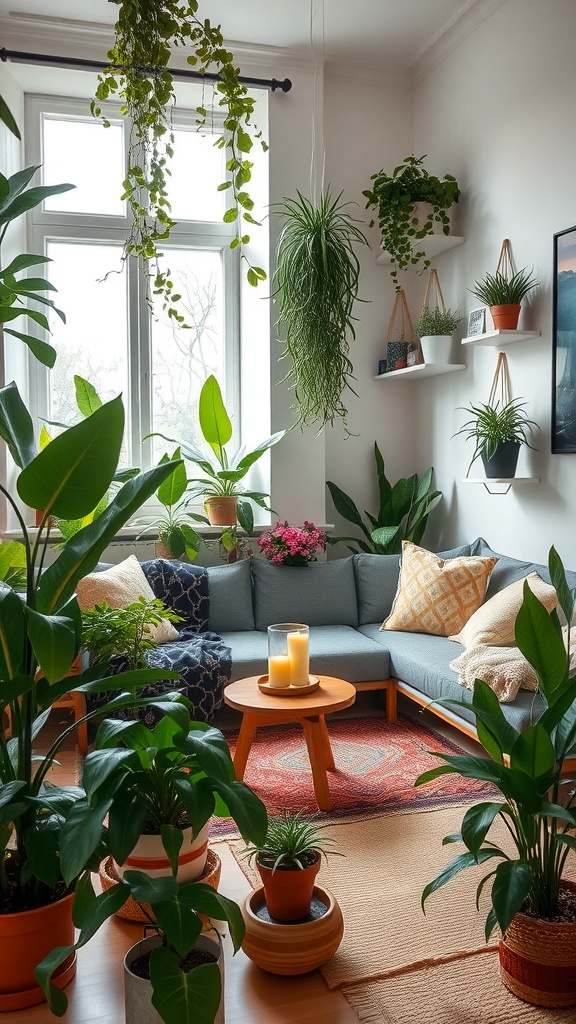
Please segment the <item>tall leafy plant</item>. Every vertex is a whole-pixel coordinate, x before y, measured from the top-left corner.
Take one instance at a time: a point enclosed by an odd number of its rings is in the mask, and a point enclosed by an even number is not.
[[[122,101],[122,112],[130,118],[128,165],[124,186],[124,197],[129,203],[134,221],[124,247],[125,254],[140,257],[149,266],[153,293],[161,298],[168,316],[178,323],[185,323],[169,271],[158,265],[158,243],[167,239],[174,224],[168,194],[168,185],[174,140],[171,113],[175,100],[173,77],[168,65],[175,46],[187,46],[193,50],[186,60],[201,73],[214,69],[220,76],[215,92],[219,105],[225,112],[222,132],[216,144],[227,151],[227,170],[230,176],[218,186],[220,190],[232,190],[233,204],[224,215],[224,222],[237,224],[238,231],[231,244],[234,249],[239,246],[248,265],[247,280],[254,286],[267,277],[264,270],[249,263],[244,248],[250,240],[248,225],[260,223],[253,217],[254,202],[246,189],[251,179],[253,165],[249,158],[254,135],[266,150],[260,132],[252,132],[251,120],[255,102],[242,82],[232,54],[225,46],[221,28],[200,17],[198,0],[109,0],[118,6],[114,48],[108,54],[111,67],[100,76],[95,98],[91,106],[93,116],[102,117],[102,103],[117,95]],[[197,108],[197,125],[200,130],[207,122],[208,110],[200,104]]]
[[[362,537],[348,536],[327,537],[329,544],[346,543],[353,553],[365,552],[384,554],[400,552],[403,539],[419,544],[423,536],[429,515],[442,498],[442,492],[432,489],[433,468],[429,469],[420,480],[417,474],[407,478],[402,478],[392,485],[386,476],[384,461],[376,441],[374,447],[380,507],[375,516],[365,510],[364,515],[368,521],[367,525],[353,500],[331,480],[326,482],[337,512],[361,531]]]
[[[285,199],[275,212],[283,223],[277,246],[274,296],[278,305],[277,327],[280,340],[286,344],[282,357],[290,360],[290,367],[284,379],[293,388],[296,404],[297,424],[301,427],[318,423],[320,429],[337,418],[346,419],[347,411],[342,397],[346,388],[355,393],[351,385],[353,366],[349,356],[350,341],[355,338],[353,310],[357,298],[360,264],[353,246],[368,243],[361,229],[340,201],[342,192],[334,200],[328,188],[316,205],[298,192],[297,199]]]

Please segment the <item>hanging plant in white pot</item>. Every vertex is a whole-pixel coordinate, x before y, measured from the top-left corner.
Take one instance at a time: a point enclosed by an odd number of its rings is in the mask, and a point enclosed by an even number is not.
[[[462,318],[458,312],[450,309],[444,310],[438,306],[433,309],[425,307],[416,326],[416,334],[420,339],[424,363],[448,364],[451,360],[452,336]]]

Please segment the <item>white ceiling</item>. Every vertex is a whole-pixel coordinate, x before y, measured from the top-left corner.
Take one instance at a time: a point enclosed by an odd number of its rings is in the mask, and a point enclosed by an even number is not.
[[[224,36],[229,41],[260,46],[294,50],[309,57],[312,52],[311,39],[317,56],[324,54],[327,63],[362,63],[378,67],[405,70],[465,15],[486,6],[486,0],[324,0],[324,45],[322,27],[322,0],[200,0],[200,16],[221,24]],[[111,0],[0,0],[0,18],[5,19],[4,26],[9,29],[11,19],[21,27],[25,18],[35,39],[44,25],[53,30],[58,27],[58,18],[78,26],[85,21],[101,26],[114,24],[117,7]]]

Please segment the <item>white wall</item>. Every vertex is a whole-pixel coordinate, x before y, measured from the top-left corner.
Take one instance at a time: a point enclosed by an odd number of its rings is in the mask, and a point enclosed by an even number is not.
[[[480,348],[466,350],[467,371],[413,385],[419,462],[435,465],[438,485],[448,499],[443,523],[437,520],[430,538],[459,542],[483,534],[495,550],[543,561],[553,542],[568,566],[576,567],[576,533],[574,529],[574,501],[576,497],[576,455],[550,455],[552,344],[552,234],[576,223],[575,193],[576,139],[574,128],[576,5],[572,0],[507,0],[477,31],[416,87],[414,97],[414,152],[429,154],[427,163],[437,172],[453,171],[465,193],[458,209],[459,231],[467,241],[436,261],[447,303],[467,312],[479,304],[467,290],[486,271],[494,272],[502,240],[510,237],[517,268],[532,264],[542,285],[534,302],[522,314],[520,325],[543,332],[540,339],[507,347],[514,396],[527,399],[527,413],[541,425],[535,453],[523,451],[517,473],[541,476],[541,484],[516,484],[506,497],[488,495],[483,487],[461,483],[472,453],[469,442],[450,438],[466,417],[456,407],[487,399],[496,361],[496,350]]]

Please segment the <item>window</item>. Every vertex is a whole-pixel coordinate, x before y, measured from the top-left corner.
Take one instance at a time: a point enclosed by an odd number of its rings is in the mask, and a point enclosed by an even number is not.
[[[127,420],[123,462],[145,468],[155,463],[170,446],[159,437],[142,446],[142,438],[155,431],[197,442],[197,399],[207,374],[215,373],[223,388],[228,406],[239,420],[239,302],[239,255],[228,248],[234,230],[221,222],[227,194],[215,188],[225,177],[225,150],[215,147],[213,137],[195,131],[193,114],[183,112],[175,117],[175,141],[170,193],[176,226],[161,256],[181,297],[188,328],[178,327],[146,300],[146,277],[134,260],[122,262],[122,245],[127,232],[129,211],[120,197],[126,159],[126,129],[117,113],[107,111],[112,127],[105,128],[90,116],[87,101],[28,97],[27,163],[41,164],[44,183],[74,182],[76,189],[51,199],[31,214],[33,252],[43,252],[52,260],[45,273],[58,290],[55,303],[66,313],[66,325],[55,314],[51,317],[52,341],[59,354],[52,372],[31,363],[34,404],[41,418],[67,423],[78,421],[73,382],[74,372],[90,380],[104,401],[123,391]]]

